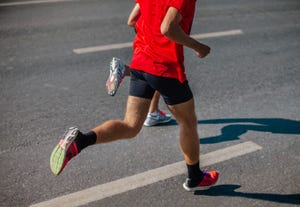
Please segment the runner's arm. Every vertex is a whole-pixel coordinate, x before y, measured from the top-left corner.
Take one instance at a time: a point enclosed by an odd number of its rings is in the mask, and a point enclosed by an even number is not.
[[[135,27],[135,25],[137,21],[140,16],[140,7],[138,3],[137,3],[132,10],[129,16],[127,24],[132,27]]]
[[[185,33],[180,26],[179,23],[182,19],[182,16],[175,7],[170,7],[167,12],[165,16],[161,25],[161,33],[171,40],[177,43],[188,47],[194,50],[199,57],[202,58],[209,54],[210,50],[210,48],[194,39]]]

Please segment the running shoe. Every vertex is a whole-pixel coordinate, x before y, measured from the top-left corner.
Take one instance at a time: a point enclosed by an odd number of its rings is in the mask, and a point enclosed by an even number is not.
[[[167,114],[161,110],[157,110],[159,111],[156,113],[148,113],[147,117],[144,123],[144,126],[153,126],[164,123],[170,122],[172,119],[171,115]]]
[[[116,93],[118,88],[122,81],[125,76],[125,67],[123,62],[119,59],[115,57],[114,56],[110,63],[110,73],[108,78],[106,82],[107,93],[112,96],[114,96]]]
[[[219,173],[216,171],[210,171],[204,170],[203,172],[203,176],[200,182],[196,182],[188,178],[187,178],[185,183],[183,183],[183,186],[185,190],[190,191],[201,190],[205,190],[214,185],[217,183],[219,177]]]
[[[63,136],[63,137],[58,144],[53,150],[50,157],[50,166],[51,170],[55,175],[59,175],[70,160],[79,153],[77,146],[75,141],[74,141],[78,134],[79,130],[75,127],[70,127],[67,131]]]

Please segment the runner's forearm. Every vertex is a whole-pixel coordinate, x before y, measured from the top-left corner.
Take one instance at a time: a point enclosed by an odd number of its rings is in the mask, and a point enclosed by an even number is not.
[[[209,47],[203,44],[192,38],[187,34],[182,29],[179,24],[181,22],[182,18],[181,14],[180,14],[176,8],[172,7],[170,7],[167,12],[166,15],[163,20],[161,26],[161,33],[171,40],[179,44],[183,45],[192,49],[196,52],[197,56],[198,56],[202,58],[204,57],[209,53],[210,49]]]

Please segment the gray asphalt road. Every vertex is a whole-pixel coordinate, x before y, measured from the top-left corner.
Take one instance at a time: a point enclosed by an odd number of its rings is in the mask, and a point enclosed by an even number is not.
[[[178,128],[175,122],[169,125],[143,129],[136,139],[91,147],[85,150],[71,162],[59,177],[52,175],[49,168],[49,156],[59,137],[67,127],[74,125],[85,131],[108,119],[117,119],[122,118],[128,90],[129,80],[125,79],[116,97],[110,97],[106,94],[105,85],[111,58],[117,56],[129,63],[132,52],[130,48],[78,55],[71,50],[79,48],[132,41],[134,32],[126,26],[127,17],[134,2],[127,0],[76,0],[63,2],[9,6],[0,6],[0,61],[1,95],[0,108],[1,112],[0,131],[0,189],[0,206],[27,206],[129,176],[183,160],[178,144]],[[181,187],[185,178],[184,174],[143,187],[87,204],[85,206],[248,206],[295,206],[300,204],[300,157],[299,153],[300,143],[300,3],[296,0],[281,1],[277,0],[262,1],[232,0],[223,1],[213,0],[198,0],[197,12],[193,26],[193,34],[239,29],[244,33],[240,35],[206,39],[201,40],[212,48],[210,56],[202,60],[198,59],[191,50],[186,49],[186,64],[189,81],[195,97],[202,154],[249,141],[253,142],[261,146],[261,150],[209,166],[220,171],[221,177],[219,184],[208,191],[186,192]],[[161,101],[161,109],[167,109]]]

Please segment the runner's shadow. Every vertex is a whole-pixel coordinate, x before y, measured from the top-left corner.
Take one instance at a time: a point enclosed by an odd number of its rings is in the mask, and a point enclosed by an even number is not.
[[[300,134],[300,121],[291,120],[287,119],[279,118],[239,118],[235,119],[221,119],[203,120],[199,120],[197,124],[230,124],[225,126],[221,130],[221,134],[216,136],[201,138],[201,144],[210,144],[234,140],[238,140],[240,136],[250,130],[255,131],[264,132],[268,132],[276,134]],[[170,122],[158,125],[159,126],[171,126],[178,125],[175,119],[170,121]]]
[[[199,190],[194,192],[195,195],[216,196],[240,197],[242,197],[250,199],[256,199],[275,202],[279,203],[294,204],[300,204],[300,194],[287,194],[283,195],[279,194],[259,193],[235,192],[237,191],[234,191],[242,186],[239,185],[221,185],[217,186],[210,187],[210,189],[208,190]]]
[[[217,136],[201,138],[201,144],[209,144],[223,142],[227,141],[238,140],[240,135],[245,133],[250,130],[255,131],[264,132],[268,132],[276,134],[300,134],[300,121],[278,118],[240,118],[236,119],[222,119],[208,120],[198,121],[199,124],[230,124],[225,126],[221,129],[221,134]]]

